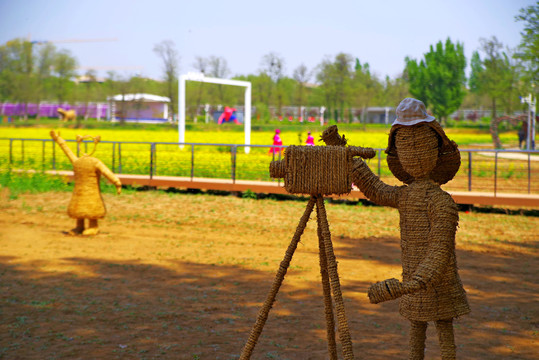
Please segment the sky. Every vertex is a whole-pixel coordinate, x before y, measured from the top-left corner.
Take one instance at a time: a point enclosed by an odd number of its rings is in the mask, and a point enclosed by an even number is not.
[[[468,66],[472,53],[480,48],[480,39],[494,36],[507,47],[513,48],[519,45],[524,24],[514,20],[520,9],[535,4],[533,0],[357,0],[353,1],[253,0],[179,0],[175,1],[153,0],[0,0],[0,44],[15,38],[45,41],[51,41],[60,49],[67,49],[78,61],[80,75],[90,68],[98,69],[98,76],[105,76],[107,71],[112,70],[125,77],[137,75],[158,79],[163,78],[163,62],[153,50],[155,45],[165,40],[173,42],[180,56],[179,63],[180,75],[195,70],[194,64],[196,57],[220,56],[226,59],[230,72],[229,76],[255,74],[259,73],[263,56],[271,52],[278,54],[285,62],[285,75],[292,76],[293,70],[303,63],[311,71],[326,58],[332,59],[340,52],[348,53],[363,63],[368,62],[372,72],[381,78],[387,76],[394,78],[403,72],[405,56],[419,60],[428,52],[430,46],[447,39],[463,44]],[[58,42],[75,39],[79,42]]]

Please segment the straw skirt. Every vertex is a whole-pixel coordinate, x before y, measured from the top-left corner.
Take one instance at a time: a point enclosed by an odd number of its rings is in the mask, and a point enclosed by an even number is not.
[[[72,197],[68,207],[68,215],[73,218],[80,219],[80,218],[95,219],[103,218],[107,212],[101,196],[100,185],[100,177],[101,173],[100,168],[105,167],[99,159],[88,156],[82,156],[73,162],[73,167],[75,179],[75,185]]]

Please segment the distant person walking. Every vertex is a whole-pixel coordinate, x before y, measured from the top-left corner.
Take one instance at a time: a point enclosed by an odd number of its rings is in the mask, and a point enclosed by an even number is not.
[[[519,145],[519,149],[521,149],[526,148],[527,142],[528,125],[527,121],[522,121],[522,125],[520,129],[518,131]],[[521,144],[524,143],[523,145]]]
[[[283,145],[282,140],[280,136],[280,129],[276,129],[273,138],[273,145],[276,146],[281,146]],[[275,154],[279,153],[280,154],[282,149],[279,147],[271,147],[269,151],[270,154]]]
[[[311,134],[311,130],[310,132],[309,130],[308,135],[306,142],[306,145],[309,146],[315,146],[314,139],[314,138]]]

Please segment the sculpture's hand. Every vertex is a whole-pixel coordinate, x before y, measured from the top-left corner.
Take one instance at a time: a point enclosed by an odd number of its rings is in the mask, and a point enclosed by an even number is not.
[[[394,278],[372,284],[368,291],[368,295],[370,302],[376,304],[378,303],[396,299],[405,294],[403,284],[398,280]]]
[[[51,138],[55,141],[58,141],[59,135],[60,137],[60,132],[57,133],[53,130],[51,130],[50,133]]]
[[[116,186],[117,194],[120,195],[122,190],[122,186],[120,185],[118,185]]]

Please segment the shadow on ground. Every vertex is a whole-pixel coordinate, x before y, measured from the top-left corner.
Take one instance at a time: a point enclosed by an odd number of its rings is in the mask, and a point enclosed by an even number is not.
[[[41,272],[44,261],[23,262],[13,257],[0,257],[1,290],[0,357],[34,359],[139,358],[220,359],[237,359],[273,279],[268,273],[236,266],[200,264],[182,261],[172,261],[165,267],[139,261],[110,261],[105,258],[77,257],[60,259],[74,271]],[[537,338],[538,286],[536,277],[537,257],[517,252],[500,253],[497,249],[485,248],[485,252],[458,251],[460,274],[468,294],[473,313],[456,321],[456,335],[460,357],[479,359],[535,359],[533,345]],[[327,359],[322,295],[319,284],[307,281],[301,286],[291,286],[286,278],[252,359]],[[397,302],[374,305],[368,304],[365,293],[370,283],[346,278],[341,274],[346,307],[356,358],[377,359],[406,359],[408,322],[399,316]],[[367,261],[374,267],[384,264],[395,265],[400,253],[398,238],[343,238],[334,240],[337,259]],[[432,326],[428,332],[427,358],[438,358],[438,351],[435,332]],[[287,276],[302,276],[302,270],[293,270]]]

